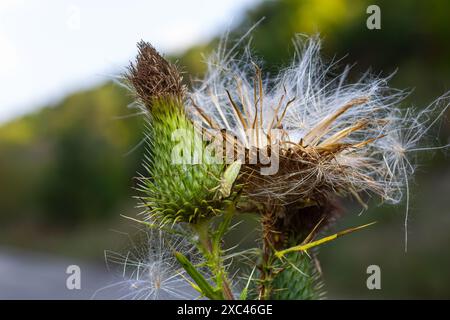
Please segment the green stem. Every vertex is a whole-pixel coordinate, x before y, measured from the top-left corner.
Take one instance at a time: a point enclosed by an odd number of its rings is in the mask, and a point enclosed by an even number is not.
[[[266,300],[270,299],[272,287],[271,284],[273,276],[273,259],[274,261],[272,238],[272,231],[275,211],[275,207],[268,203],[262,214],[262,218],[261,223],[263,231],[262,240],[263,240],[262,255],[262,260],[259,267],[260,271],[259,283],[260,281],[259,294],[259,300]]]
[[[215,299],[216,300],[224,298],[220,293],[212,287],[209,283],[198,271],[184,255],[179,252],[173,252],[176,258],[186,271],[193,280],[194,280],[198,287],[205,296],[211,299]]]
[[[209,220],[200,221],[193,226],[195,231],[199,238],[198,245],[199,249],[205,257],[207,264],[215,277],[215,281],[218,289],[220,289],[223,293],[223,297],[228,300],[234,300],[234,297],[232,293],[227,275],[221,259],[221,242],[223,235],[228,228],[231,218],[227,210],[224,216],[224,218],[214,236],[211,238],[209,230]]]

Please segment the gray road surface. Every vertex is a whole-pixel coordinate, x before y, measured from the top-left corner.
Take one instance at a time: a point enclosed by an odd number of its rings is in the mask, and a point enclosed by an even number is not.
[[[0,299],[90,299],[93,295],[95,291],[114,282],[114,277],[107,270],[105,266],[98,265],[93,265],[76,259],[72,260],[54,257],[43,254],[24,252],[0,247]],[[68,275],[66,272],[67,266],[77,264],[81,271],[81,289],[69,290],[66,286],[66,282]],[[105,299],[114,297],[103,294],[100,297]]]

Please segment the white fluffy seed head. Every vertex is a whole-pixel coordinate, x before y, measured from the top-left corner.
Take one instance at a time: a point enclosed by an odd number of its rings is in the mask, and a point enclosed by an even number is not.
[[[186,239],[157,230],[141,230],[138,238],[143,237],[145,239],[136,239],[138,245],[133,245],[132,249],[125,254],[118,253],[111,251],[105,251],[105,257],[109,268],[113,268],[118,274],[120,280],[95,292],[94,298],[101,298],[105,296],[109,298],[140,300],[193,299],[197,299],[200,294],[193,289],[188,280],[188,276],[176,260],[173,254],[174,251],[181,252],[190,258],[194,263],[198,262],[199,256]]]
[[[281,129],[283,133],[278,142],[280,146],[280,171],[272,177],[260,177],[259,186],[254,186],[248,192],[254,195],[280,199],[286,202],[298,198],[309,199],[318,194],[327,195],[334,193],[341,195],[351,194],[360,200],[359,193],[379,194],[383,201],[398,203],[402,198],[403,190],[409,178],[414,172],[414,152],[428,149],[420,146],[424,137],[446,111],[449,105],[449,93],[443,96],[421,111],[400,108],[400,104],[408,92],[389,88],[387,84],[390,77],[384,78],[372,77],[367,73],[354,83],[347,82],[348,67],[338,76],[329,76],[336,63],[327,65],[319,58],[320,40],[316,37],[297,36],[294,40],[296,53],[291,65],[272,78],[265,78],[248,46],[243,51],[226,51],[226,43],[222,43],[218,51],[208,59],[206,76],[193,90],[188,108],[193,118],[202,122],[207,129],[225,129],[247,148],[254,144],[245,133],[247,128],[260,129],[268,136],[273,129]],[[252,181],[259,181],[254,176],[252,171]]]

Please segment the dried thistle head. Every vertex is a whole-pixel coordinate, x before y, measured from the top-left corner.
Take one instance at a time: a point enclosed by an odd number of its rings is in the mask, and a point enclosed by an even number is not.
[[[248,49],[239,57],[236,52],[227,52],[222,48],[209,59],[207,75],[191,95],[190,111],[193,118],[203,122],[204,126],[212,130],[224,129],[237,139],[237,149],[245,148],[248,155],[252,152],[274,154],[279,168],[273,175],[260,174],[261,163],[244,163],[242,177],[248,195],[261,203],[278,204],[281,212],[288,207],[324,208],[330,205],[329,200],[338,197],[352,196],[365,207],[364,195],[377,195],[385,202],[397,203],[401,199],[410,177],[414,170],[412,153],[425,148],[418,148],[418,144],[449,106],[448,94],[418,113],[399,107],[407,93],[387,87],[388,78],[374,78],[367,74],[354,83],[346,83],[347,70],[335,77],[328,76],[333,65],[325,65],[319,57],[320,41],[316,37],[304,39],[297,37],[294,42],[297,50],[291,65],[283,70],[275,78],[265,78]]]
[[[131,88],[138,98],[147,108],[151,108],[155,100],[169,98],[183,99],[185,92],[185,87],[182,82],[182,77],[177,67],[162,57],[152,45],[144,41],[140,41],[137,45],[139,51],[135,63],[130,63],[125,78]]]

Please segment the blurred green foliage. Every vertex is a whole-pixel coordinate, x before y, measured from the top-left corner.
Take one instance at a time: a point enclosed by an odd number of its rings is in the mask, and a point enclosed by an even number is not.
[[[66,230],[58,236],[53,234],[54,241],[66,241],[71,250],[84,250],[80,247],[102,245],[108,219],[113,219],[133,206],[133,178],[141,169],[140,164],[143,147],[126,154],[143,139],[143,122],[141,117],[127,117],[133,112],[125,107],[131,102],[129,95],[118,85],[108,83],[97,88],[72,95],[55,105],[10,122],[0,127],[0,243],[33,247],[52,230]],[[231,30],[231,38],[240,36],[262,17],[266,17],[251,35],[253,47],[263,61],[264,72],[274,72],[288,63],[293,53],[292,38],[295,33],[313,34],[319,32],[324,40],[324,55],[327,59],[342,58],[341,65],[356,63],[350,73],[350,78],[356,77],[369,68],[376,74],[387,75],[397,70],[391,83],[394,87],[415,89],[405,102],[420,107],[450,89],[450,1],[422,1],[280,0],[263,2],[246,13],[241,22]],[[412,219],[410,253],[403,254],[402,208],[375,207],[361,218],[350,214],[340,222],[345,226],[361,224],[367,220],[379,219],[380,223],[374,231],[359,233],[322,249],[324,274],[332,297],[396,297],[450,297],[450,258],[448,254],[450,217],[448,194],[450,190],[450,167],[448,159],[438,153],[436,158],[424,157],[424,167],[412,188],[416,195],[412,200],[416,218]],[[175,59],[193,79],[204,71],[202,53],[208,53],[218,42],[217,38],[208,43],[193,47]],[[386,275],[386,289],[381,292],[368,292],[365,286],[365,266],[378,263]],[[381,9],[381,30],[367,30],[366,25],[366,7],[371,4],[378,4]],[[441,144],[450,136],[450,122],[445,121],[439,131]],[[101,226],[86,237],[80,230],[96,223]],[[67,236],[68,231],[79,232],[84,237],[82,241]],[[62,252],[61,246],[46,245],[48,241],[39,247]]]
[[[140,163],[140,151],[124,155],[142,138],[141,129],[141,117],[119,118],[127,113],[126,105],[131,102],[124,90],[111,83],[97,88],[72,95],[54,107],[47,107],[36,113],[11,122],[0,128],[0,178],[2,182],[0,186],[1,219],[3,228],[18,221],[33,221],[39,224],[57,225],[72,229],[80,224],[102,219],[117,214],[117,208],[126,198],[131,196],[132,179]]]

